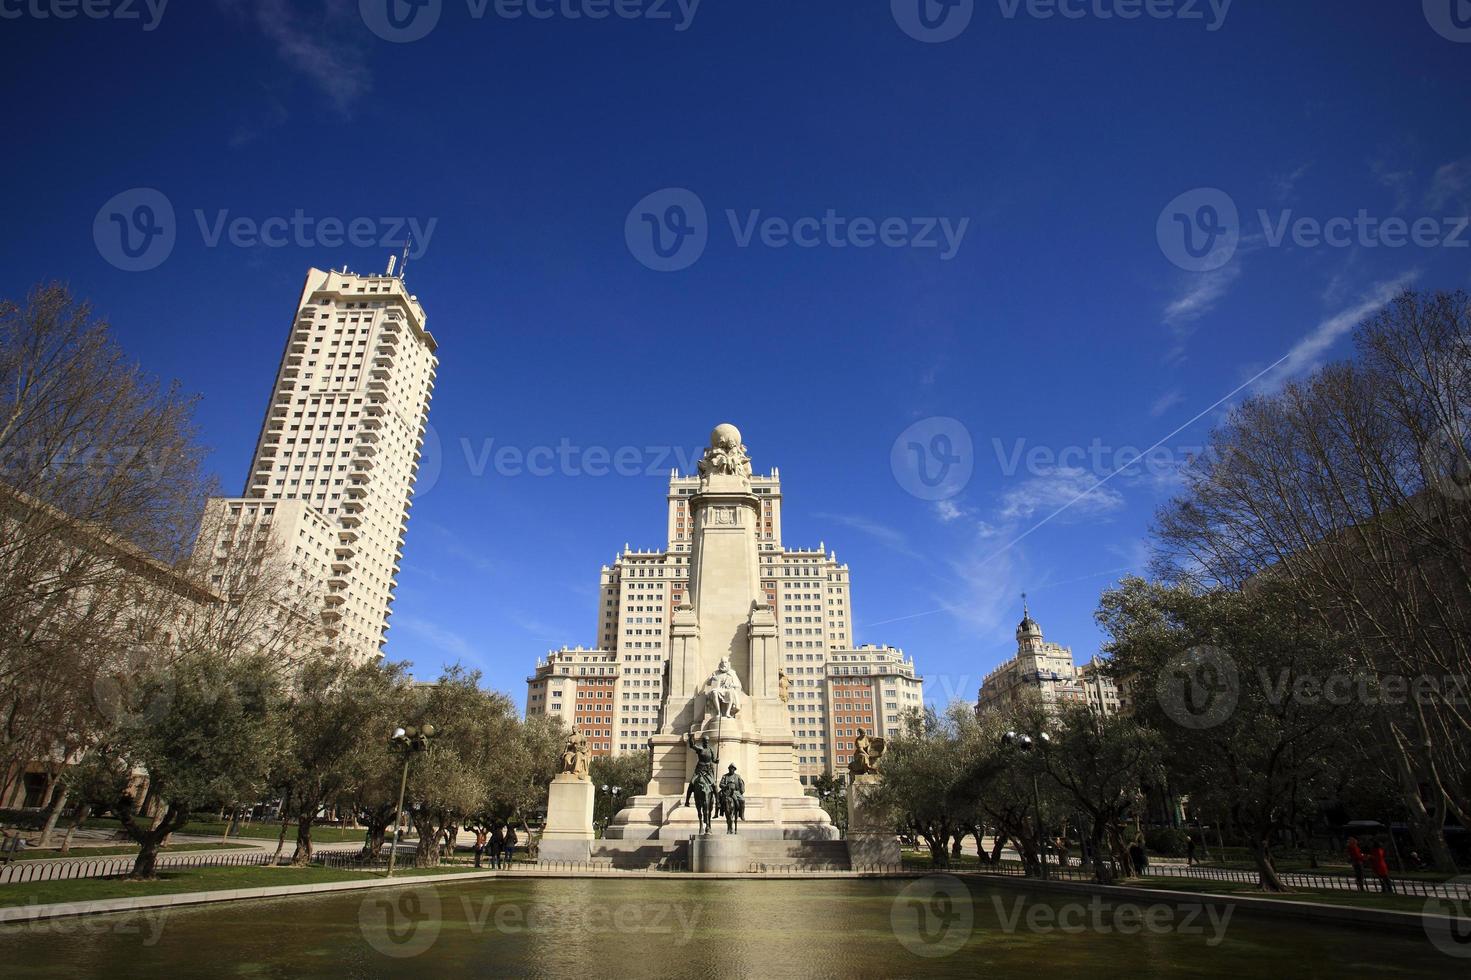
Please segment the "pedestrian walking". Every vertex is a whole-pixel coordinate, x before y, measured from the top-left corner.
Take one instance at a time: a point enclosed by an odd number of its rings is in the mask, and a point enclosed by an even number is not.
[[[511,867],[516,847],[518,843],[518,837],[513,827],[508,826],[505,841],[505,865],[508,869]]]
[[[1187,867],[1193,867],[1197,864],[1196,857],[1197,845],[1194,836],[1187,836]]]
[[[1370,868],[1379,880],[1382,894],[1394,895],[1393,885],[1389,875],[1386,852],[1381,842],[1376,838],[1372,843],[1368,856],[1368,861]]]
[[[501,868],[502,858],[504,847],[504,837],[501,827],[497,824],[493,829],[490,835],[488,844],[490,856],[491,867],[497,869]]]
[[[474,851],[474,864],[476,868],[482,868],[482,858],[485,848],[487,840],[487,836],[486,832],[483,828],[477,828],[476,833]]]
[[[1138,837],[1129,847],[1129,853],[1131,862],[1134,866],[1136,873],[1141,876],[1147,874],[1148,860],[1142,837]]]
[[[1350,836],[1347,841],[1346,852],[1354,874],[1358,892],[1366,891],[1366,887],[1364,870],[1365,866],[1365,856],[1362,851],[1357,836]]]

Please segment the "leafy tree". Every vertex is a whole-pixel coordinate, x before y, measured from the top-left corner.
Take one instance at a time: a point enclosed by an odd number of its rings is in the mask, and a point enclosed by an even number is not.
[[[848,825],[848,810],[846,788],[844,783],[829,771],[825,771],[815,779],[809,792],[816,797],[821,807],[830,817],[840,833],[846,834]]]
[[[275,780],[283,788],[298,828],[292,864],[307,865],[312,857],[311,829],[325,807],[345,803],[354,782],[365,780],[369,771],[381,768],[388,733],[407,700],[408,685],[403,664],[355,663],[347,654],[337,653],[303,664],[289,686],[284,713],[287,747]]]
[[[188,654],[167,667],[152,670],[143,682],[152,710],[128,716],[118,727],[115,742],[108,747],[128,766],[147,773],[150,794],[165,801],[160,818],[151,828],[140,822],[135,790],[124,791],[115,807],[125,832],[141,846],[131,877],[154,878],[158,849],[166,838],[185,824],[193,810],[231,800],[255,798],[263,791],[275,759],[281,727],[280,692],[275,666],[261,655],[231,659]]]
[[[1292,804],[1299,795],[1322,798],[1336,766],[1358,762],[1344,756],[1345,724],[1352,719],[1342,700],[1323,696],[1323,681],[1348,668],[1342,645],[1272,582],[1262,582],[1244,592],[1222,589],[1204,592],[1127,578],[1120,587],[1104,594],[1097,618],[1111,637],[1108,647],[1120,676],[1157,680],[1154,690],[1136,689],[1134,701],[1141,721],[1162,731],[1167,747],[1166,763],[1175,783],[1202,809],[1229,814],[1234,825],[1248,837],[1264,890],[1285,891],[1270,854],[1275,833],[1291,826]],[[1142,759],[1149,743],[1139,734],[1119,729],[1125,755],[1112,764],[1119,765],[1136,751]]]
[[[643,793],[651,777],[651,754],[645,750],[617,756],[595,756],[589,764],[589,776],[595,787],[594,818],[595,826],[604,827],[622,807],[629,796]],[[621,791],[616,794],[610,791],[615,787]]]

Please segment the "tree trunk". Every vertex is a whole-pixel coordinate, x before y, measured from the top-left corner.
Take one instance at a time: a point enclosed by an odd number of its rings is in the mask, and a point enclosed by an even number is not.
[[[1290,890],[1285,886],[1273,864],[1268,844],[1261,834],[1254,834],[1253,839],[1253,855],[1259,874],[1259,886],[1266,891],[1278,893],[1286,892]]]
[[[37,848],[45,848],[50,846],[51,838],[58,820],[69,796],[69,787],[62,783],[57,789],[53,790],[53,796],[37,844]]]
[[[949,834],[941,832],[933,835],[926,833],[922,835],[931,852],[932,867],[939,868],[949,868],[950,850],[948,844]]]
[[[312,856],[312,844],[311,833],[314,816],[307,813],[299,814],[297,831],[296,848],[291,860],[291,866],[303,866],[309,864]],[[283,821],[283,832],[285,826]]]
[[[92,808],[91,804],[85,802],[79,806],[76,817],[68,829],[60,848],[60,853],[64,855],[69,852],[73,836],[77,830],[83,826]]]
[[[990,856],[990,861],[993,866],[999,866],[1005,846],[1008,840],[1007,836],[998,829],[994,838],[992,850]]]
[[[123,825],[140,847],[130,879],[138,880],[150,880],[156,878],[156,863],[160,848],[169,835],[186,821],[188,816],[188,806],[165,805],[156,827],[146,830],[137,823],[131,811],[125,808],[120,815]]]

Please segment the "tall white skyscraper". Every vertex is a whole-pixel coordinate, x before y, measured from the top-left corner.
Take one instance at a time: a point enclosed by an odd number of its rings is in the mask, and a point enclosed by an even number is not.
[[[211,500],[207,528],[219,527],[215,553],[221,561],[240,537],[270,528],[303,596],[320,596],[322,621],[329,639],[365,659],[378,656],[384,646],[438,363],[435,340],[427,330],[424,310],[390,260],[387,273],[373,275],[310,268],[299,300],[243,496]]]

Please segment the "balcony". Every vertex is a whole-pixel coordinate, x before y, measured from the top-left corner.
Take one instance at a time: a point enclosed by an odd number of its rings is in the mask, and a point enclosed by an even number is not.
[[[375,379],[368,382],[366,388],[367,392],[371,394],[386,395],[388,391],[388,387],[385,381]]]
[[[364,474],[372,470],[375,464],[372,459],[361,456],[354,458],[355,467],[354,474]]]
[[[374,416],[370,416],[364,418],[361,422],[362,429],[367,430],[376,430],[380,428],[382,423],[380,418]]]
[[[320,615],[323,623],[335,623],[340,621],[342,617],[341,612],[334,608],[323,609]]]
[[[377,417],[381,417],[384,413],[384,401],[380,398],[375,398],[368,401],[364,408],[365,416],[370,418]]]
[[[366,482],[361,483],[354,483],[349,485],[346,492],[350,500],[355,501],[359,501],[366,497],[367,493]]]
[[[329,593],[325,598],[325,602],[330,606],[340,606],[345,604],[345,596],[339,592],[334,591]]]
[[[355,513],[344,513],[339,520],[343,527],[356,529],[361,523],[361,517]]]
[[[351,560],[356,554],[356,548],[348,544],[340,543],[334,548],[334,555],[337,559],[344,560]]]
[[[360,444],[376,444],[380,438],[376,431],[366,430],[361,432],[358,437]]]
[[[358,539],[358,535],[356,531],[351,529],[344,529],[339,532],[339,539],[341,543],[348,544],[354,544]]]

